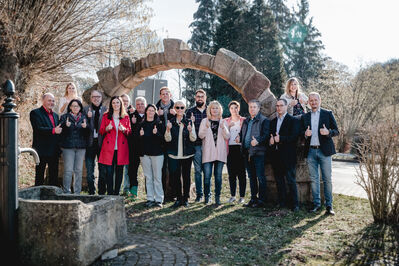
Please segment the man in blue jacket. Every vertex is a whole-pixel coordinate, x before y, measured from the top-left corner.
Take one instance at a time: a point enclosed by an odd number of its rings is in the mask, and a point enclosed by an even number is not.
[[[313,201],[313,208],[311,212],[319,212],[321,207],[320,189],[319,166],[320,168],[324,187],[324,191],[326,210],[326,214],[335,215],[332,204],[333,204],[331,175],[332,171],[332,155],[336,153],[332,137],[339,135],[337,124],[332,111],[320,108],[321,102],[321,96],[316,92],[311,92],[309,95],[309,103],[312,110],[301,117],[302,123],[302,131],[305,137],[305,155],[307,155],[307,160],[311,181]]]

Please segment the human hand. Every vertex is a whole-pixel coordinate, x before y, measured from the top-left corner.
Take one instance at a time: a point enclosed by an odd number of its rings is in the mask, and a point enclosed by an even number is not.
[[[326,127],[324,123],[323,126],[324,127],[320,129],[320,134],[323,135],[329,135],[329,131]]]
[[[81,125],[83,127],[81,128],[86,128],[87,126],[86,119],[84,119]]]
[[[158,115],[161,116],[165,113],[164,112],[163,109],[159,108],[158,111]]]
[[[142,127],[140,131],[140,136],[143,136],[144,135],[144,131]]]
[[[55,130],[55,134],[61,134],[62,132],[62,130],[61,125],[59,125],[56,127],[55,128],[54,132]]]
[[[310,126],[308,126],[307,130],[305,132],[305,136],[308,137],[312,136],[312,131],[310,130]]]
[[[107,127],[106,126],[106,131],[109,131],[113,129],[113,126],[111,121]]]
[[[157,134],[157,128],[155,124],[152,132],[154,133],[152,134]]]
[[[270,145],[274,145],[274,138],[272,134],[270,136],[270,142],[269,140]]]
[[[123,132],[127,131],[126,130],[126,128],[120,123],[118,127],[119,130]]]
[[[90,106],[87,113],[87,117],[90,118],[92,117],[92,112]]]
[[[66,124],[67,127],[70,127],[71,126],[71,122],[69,121],[69,117],[67,117]]]
[[[176,115],[176,110],[173,108],[171,108],[169,112],[171,113],[169,114]]]
[[[167,124],[167,129],[169,132],[172,127],[172,125],[170,121],[168,119]]]
[[[276,136],[274,136],[274,141],[277,143],[279,143],[279,135],[276,131]]]
[[[137,120],[136,117],[133,115],[131,119],[133,125],[134,124],[138,121]]]
[[[254,137],[253,135],[252,138],[251,145],[254,146],[258,145],[258,142]]]

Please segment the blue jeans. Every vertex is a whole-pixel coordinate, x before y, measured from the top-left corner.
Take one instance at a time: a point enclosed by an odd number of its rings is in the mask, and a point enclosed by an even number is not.
[[[194,146],[195,148],[195,153],[193,158],[193,162],[195,171],[195,181],[196,191],[197,197],[202,197],[203,195],[202,182],[203,182],[202,177],[203,170],[202,157],[202,146],[200,145],[196,146]]]
[[[250,181],[251,200],[257,202],[266,203],[266,188],[267,190],[265,171],[265,155],[259,155],[251,156],[248,160],[248,155],[245,156],[245,161],[248,177]],[[259,197],[257,196],[259,192]]]
[[[221,189],[222,183],[222,172],[224,163],[220,161],[215,161],[211,162],[208,162],[203,164],[204,174],[204,191],[205,199],[209,199],[211,195],[211,184],[212,168],[214,168],[215,184],[215,198],[216,200],[220,200]]]
[[[130,184],[129,180],[128,171],[129,165],[124,165],[123,172],[123,191],[121,192],[128,192],[130,188]]]
[[[331,180],[332,166],[332,160],[331,156],[325,156],[320,149],[314,149],[310,148],[308,155],[307,160],[311,182],[313,201],[314,206],[321,206],[320,190],[320,186],[319,167],[320,167],[324,187],[325,205],[331,207],[332,207],[332,203],[333,199],[332,196],[332,184]]]

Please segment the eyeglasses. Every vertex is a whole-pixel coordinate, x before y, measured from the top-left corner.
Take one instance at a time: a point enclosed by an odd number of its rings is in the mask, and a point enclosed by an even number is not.
[[[71,105],[72,108],[77,108],[81,106],[78,105]]]
[[[91,96],[91,98],[101,98],[103,96]]]
[[[186,108],[183,106],[175,106],[175,109],[178,110],[179,109],[183,110]]]

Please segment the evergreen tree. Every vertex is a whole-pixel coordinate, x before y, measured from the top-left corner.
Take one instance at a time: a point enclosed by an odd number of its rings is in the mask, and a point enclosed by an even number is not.
[[[198,51],[204,53],[213,53],[213,42],[215,31],[217,17],[216,2],[215,0],[195,0],[199,4],[197,12],[193,14],[194,21],[189,25],[192,30],[192,34],[191,38],[188,42],[192,50]],[[186,88],[182,96],[187,99],[190,104],[194,104],[194,94],[196,90],[201,88],[207,90],[210,88],[210,81],[211,75],[203,71],[188,69],[184,69],[184,80],[186,84]]]
[[[313,18],[308,18],[309,14],[309,7],[308,0],[300,0],[296,14],[296,25],[290,29],[289,36],[290,40],[289,45],[290,54],[288,59],[290,68],[289,71],[290,75],[298,77],[303,81],[303,85],[306,87],[312,79],[314,79],[318,77],[322,70],[326,59],[320,54],[324,48],[321,39],[320,41],[321,34],[313,24]]]
[[[218,23],[216,29],[214,41],[213,54],[216,54],[220,48],[224,48],[236,53],[237,54],[245,57],[245,50],[243,46],[244,40],[246,38],[244,17],[245,11],[249,8],[249,4],[243,0],[219,0],[218,11]],[[230,100],[239,100],[242,105],[241,109],[246,113],[247,106],[245,102],[237,91],[224,80],[216,76],[211,76],[211,87],[206,91],[210,99],[218,100],[222,105],[224,109],[224,115],[228,115],[228,110],[227,105]]]
[[[285,3],[287,0],[268,0],[268,5],[271,9],[278,29],[279,41],[281,46],[283,50],[283,54],[285,58],[284,66],[287,73],[289,73],[290,68],[288,59],[290,56],[290,50],[289,42],[290,44],[290,39],[288,34],[291,27],[295,24],[295,20],[294,15],[290,10]]]
[[[249,41],[245,49],[248,53],[246,57],[257,69],[270,79],[271,83],[271,90],[276,96],[280,96],[283,92],[283,85],[286,75],[284,67],[282,49],[279,43],[279,31],[278,29],[270,7],[262,0],[255,0],[251,8],[247,14],[247,19],[248,33],[245,39]]]

